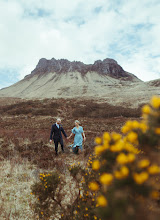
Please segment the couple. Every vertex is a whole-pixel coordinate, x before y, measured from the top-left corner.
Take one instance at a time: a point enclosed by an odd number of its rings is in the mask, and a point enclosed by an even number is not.
[[[51,144],[53,139],[54,140],[55,148],[56,155],[58,155],[58,143],[62,144],[61,145],[62,152],[64,152],[64,150],[62,134],[63,132],[63,134],[68,141],[74,134],[74,145],[73,143],[72,148],[74,153],[78,153],[78,149],[81,149],[81,151],[83,150],[82,146],[83,140],[85,141],[86,139],[85,134],[83,130],[83,127],[80,126],[80,123],[77,119],[75,122],[75,127],[73,128],[71,133],[69,137],[68,138],[62,126],[61,125],[61,120],[62,119],[58,118],[55,124],[52,125],[50,136],[50,142]]]

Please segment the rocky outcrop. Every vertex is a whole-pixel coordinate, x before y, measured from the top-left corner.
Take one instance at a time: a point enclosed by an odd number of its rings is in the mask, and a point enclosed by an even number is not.
[[[32,75],[38,74],[40,75],[49,73],[53,72],[58,74],[72,72],[79,72],[83,75],[84,75],[89,72],[96,72],[100,74],[107,75],[108,75],[115,78],[124,78],[130,80],[132,80],[133,76],[135,78],[137,77],[133,75],[128,73],[125,71],[123,69],[115,60],[107,58],[102,61],[100,60],[95,61],[94,64],[84,64],[83,62],[75,61],[71,62],[66,59],[63,59],[57,60],[53,58],[50,60],[48,60],[44,58],[43,58],[41,59],[40,59],[36,67],[31,73],[32,74],[25,76],[27,77],[34,76]]]

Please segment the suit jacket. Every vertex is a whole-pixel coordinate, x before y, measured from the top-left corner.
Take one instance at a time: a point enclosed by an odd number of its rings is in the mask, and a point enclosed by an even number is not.
[[[57,143],[59,140],[62,145],[63,143],[62,132],[64,136],[67,137],[67,136],[62,126],[60,125],[59,124],[59,129],[56,124],[53,124],[51,128],[50,139],[51,141],[53,139],[55,143],[56,141]]]

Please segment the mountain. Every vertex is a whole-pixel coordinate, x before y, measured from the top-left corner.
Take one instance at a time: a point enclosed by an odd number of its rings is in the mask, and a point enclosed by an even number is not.
[[[94,64],[85,64],[82,62],[75,61],[71,62],[65,59],[57,60],[53,58],[50,60],[43,58],[39,60],[39,61],[35,69],[28,75],[22,80],[16,83],[9,87],[0,90],[0,97],[9,97],[32,98],[83,98],[101,98],[105,99],[109,101],[115,99],[116,101],[121,100],[122,103],[126,98],[131,100],[131,97],[139,93],[142,97],[139,99],[143,100],[143,95],[142,94],[145,90],[149,97],[152,93],[157,94],[158,87],[145,83],[139,79],[134,75],[125,71],[115,60],[107,58],[102,61],[100,60],[95,61]],[[149,86],[152,90],[147,90]],[[150,91],[148,95],[147,91]]]
[[[94,64],[85,64],[82,62],[75,61],[71,62],[65,59],[57,60],[53,58],[50,60],[48,60],[42,57],[36,67],[28,77],[30,77],[36,74],[41,75],[47,74],[50,73],[57,73],[57,74],[73,72],[79,72],[83,76],[90,72],[96,72],[100,74],[101,75],[107,75],[115,78],[119,78],[122,77],[128,80],[132,80],[133,78],[137,78],[137,77],[124,71],[123,69],[115,60],[107,58],[102,61],[100,60],[95,61]]]

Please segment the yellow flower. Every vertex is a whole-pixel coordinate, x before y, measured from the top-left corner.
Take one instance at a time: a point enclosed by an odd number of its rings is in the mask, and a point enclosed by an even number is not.
[[[160,98],[157,96],[153,96],[151,100],[151,105],[156,109],[158,109],[160,106]]]
[[[40,213],[43,215],[43,212]]]
[[[89,208],[84,209],[87,211],[88,209]]]
[[[122,153],[118,155],[116,159],[116,161],[120,164],[124,164],[128,163],[128,157],[123,153]]]
[[[113,175],[108,173],[105,173],[101,175],[100,178],[100,182],[103,184],[107,185],[111,184],[111,183],[113,180]]]
[[[156,165],[153,165],[149,167],[148,170],[149,173],[155,175],[153,174],[157,174],[160,173],[160,167]]]
[[[124,141],[123,140],[119,140],[116,144],[111,146],[110,149],[112,152],[116,152],[121,151],[124,147]]]
[[[142,109],[142,111],[144,114],[148,114],[147,115],[151,113],[151,107],[150,109],[149,105],[144,105]]]
[[[148,127],[146,123],[141,122],[139,127],[142,131],[143,132],[145,133],[148,129]]]
[[[99,155],[106,150],[105,149],[103,146],[99,145],[100,146],[96,146],[95,149],[95,154],[98,155]]]
[[[92,164],[92,169],[95,170],[99,170],[100,166],[100,164],[99,160],[94,160]]]
[[[141,168],[145,168],[149,166],[150,162],[148,159],[144,159],[138,162],[138,167]]]
[[[156,128],[155,131],[156,134],[160,135],[160,128]]]
[[[108,132],[104,132],[103,137],[104,140],[106,140],[110,141],[111,139],[110,134]]]
[[[127,159],[129,163],[132,163],[135,159],[135,155],[133,153],[129,153],[127,156]]]
[[[112,132],[111,137],[112,135],[113,140],[116,141],[120,140],[122,137],[121,135],[115,132]]]
[[[94,220],[97,220],[97,218],[98,217],[94,216]]]
[[[124,125],[121,129],[121,131],[124,135],[125,134],[130,131],[130,128],[128,126]]]
[[[129,171],[128,167],[124,166],[122,166],[120,170],[121,171],[115,171],[115,173],[114,174],[117,179],[122,179],[128,176],[129,172]]]
[[[147,180],[149,176],[147,172],[143,172],[141,173],[135,173],[133,174],[133,178],[137,184],[142,184]]]
[[[98,186],[97,182],[90,182],[88,186],[92,191],[96,191],[99,190],[99,184]]]
[[[140,127],[140,123],[138,121],[134,120],[132,123],[132,128],[136,129]]]
[[[138,137],[137,133],[133,132],[130,132],[127,136],[128,141],[132,143],[135,143],[136,142]]]
[[[102,207],[106,207],[108,203],[105,197],[101,195],[102,196],[98,196],[97,199],[97,205]]]
[[[128,167],[124,166],[122,166],[120,170],[121,174],[122,172],[123,177],[124,177],[128,176],[129,172],[129,171]]]
[[[136,154],[138,154],[138,149],[134,147],[131,143],[127,142],[126,142],[124,146],[124,149],[128,151],[129,152]]]
[[[126,134],[127,133],[133,128],[133,122],[129,120],[128,120],[122,128],[122,130],[121,128],[122,133]]]
[[[102,139],[100,137],[96,137],[95,140],[96,145],[97,144],[101,144],[102,143]]]

